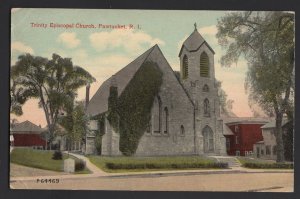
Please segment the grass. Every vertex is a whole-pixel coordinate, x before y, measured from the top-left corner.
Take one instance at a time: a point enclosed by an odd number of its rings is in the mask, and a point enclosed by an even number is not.
[[[119,157],[114,157],[92,156],[88,156],[89,160],[99,168],[107,172],[128,172],[149,171],[162,170],[185,169],[213,169],[220,168],[220,166],[227,168],[225,164],[220,164],[213,158],[198,156],[190,156],[168,157],[123,157],[125,156]]]
[[[29,148],[15,148],[12,152],[10,158],[11,163],[13,163],[25,166],[42,169],[47,170],[62,172],[63,172],[63,160],[64,160],[70,157],[71,158],[75,160],[79,159],[71,155],[63,154],[63,159],[61,160],[53,160],[52,158],[54,151],[49,151],[37,150]],[[90,172],[86,167],[84,170],[75,172],[77,174],[85,174],[90,173]]]
[[[293,163],[276,163],[276,161],[272,160],[258,159],[254,158],[238,157],[237,159],[239,160],[243,167],[249,168],[262,169],[293,169]]]

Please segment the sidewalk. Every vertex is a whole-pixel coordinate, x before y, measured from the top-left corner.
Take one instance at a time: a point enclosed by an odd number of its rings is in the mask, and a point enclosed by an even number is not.
[[[43,179],[47,178],[62,179],[68,179],[91,178],[117,178],[140,177],[155,177],[172,176],[195,175],[203,174],[207,175],[212,174],[226,174],[233,173],[231,174],[246,173],[294,173],[294,170],[282,169],[250,169],[237,166],[227,169],[208,169],[178,170],[156,171],[135,172],[119,173],[107,173],[103,171],[89,161],[89,159],[84,156],[79,154],[69,153],[69,154],[74,156],[85,161],[87,167],[93,174],[74,174],[66,175],[44,176],[40,176],[18,177],[11,177],[10,181],[18,181],[35,180],[40,178]]]

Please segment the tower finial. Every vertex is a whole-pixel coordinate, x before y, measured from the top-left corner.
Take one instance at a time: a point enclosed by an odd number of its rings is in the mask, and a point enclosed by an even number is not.
[[[196,22],[194,23],[195,31],[197,30],[197,26]]]

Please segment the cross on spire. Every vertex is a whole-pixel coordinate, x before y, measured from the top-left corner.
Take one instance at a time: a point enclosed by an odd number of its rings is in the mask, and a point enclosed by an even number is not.
[[[197,29],[197,25],[195,21],[194,26],[196,32]]]

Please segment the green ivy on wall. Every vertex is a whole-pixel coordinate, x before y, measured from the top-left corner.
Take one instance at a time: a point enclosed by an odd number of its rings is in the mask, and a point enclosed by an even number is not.
[[[119,148],[123,155],[130,156],[134,154],[138,146],[139,141],[143,134],[146,130],[148,124],[151,118],[151,110],[155,96],[158,94],[160,87],[162,83],[162,73],[156,63],[152,62],[145,62],[141,66],[118,99],[117,98],[117,90],[115,87],[111,87],[111,91],[109,99],[109,104],[108,119],[115,130],[120,133],[120,137]]]
[[[101,113],[103,114],[100,114],[90,118],[92,120],[97,120],[98,130],[95,131],[95,147],[98,155],[101,155],[102,141],[102,137],[105,133],[105,113]]]

